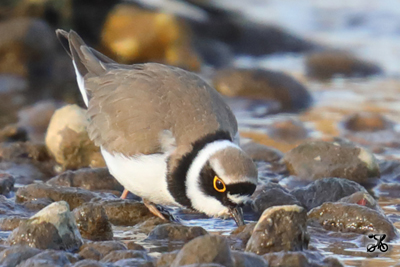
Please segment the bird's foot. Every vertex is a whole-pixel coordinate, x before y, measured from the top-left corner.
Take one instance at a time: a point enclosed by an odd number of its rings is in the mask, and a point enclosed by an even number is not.
[[[120,198],[122,199],[126,199],[127,196],[129,192],[127,189],[124,189],[124,190]]]
[[[169,211],[165,209],[161,206],[160,205],[156,205],[147,200],[143,200],[144,205],[148,208],[151,213],[160,218],[164,220],[169,221],[177,222],[177,221],[174,217]]]

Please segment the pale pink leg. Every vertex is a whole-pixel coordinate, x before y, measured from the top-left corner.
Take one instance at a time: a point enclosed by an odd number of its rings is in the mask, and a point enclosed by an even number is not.
[[[129,192],[127,189],[124,189],[124,190],[120,198],[122,199],[126,199],[127,196]]]
[[[164,220],[168,221],[168,219],[166,219],[164,215],[157,209],[155,205],[148,201],[143,199],[143,201],[144,205],[148,208],[151,213],[160,218]]]

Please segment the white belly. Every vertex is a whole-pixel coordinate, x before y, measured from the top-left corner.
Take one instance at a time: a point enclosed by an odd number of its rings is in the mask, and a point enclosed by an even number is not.
[[[166,161],[167,155],[163,154],[144,155],[140,155],[133,157],[126,157],[121,154],[111,154],[101,147],[101,152],[111,174],[129,191],[139,196],[156,204],[171,205],[178,205],[173,198],[167,189],[166,172],[167,174],[167,165]]]

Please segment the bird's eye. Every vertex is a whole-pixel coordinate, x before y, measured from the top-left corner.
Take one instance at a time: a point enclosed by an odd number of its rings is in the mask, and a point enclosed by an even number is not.
[[[223,181],[217,176],[215,176],[214,179],[213,184],[216,191],[221,192],[221,193],[226,191],[226,187]]]

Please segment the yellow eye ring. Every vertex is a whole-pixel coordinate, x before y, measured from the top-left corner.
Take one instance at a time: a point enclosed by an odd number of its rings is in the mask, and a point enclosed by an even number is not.
[[[214,189],[219,192],[221,192],[221,193],[226,191],[226,187],[224,182],[217,176],[215,176],[213,182]]]

